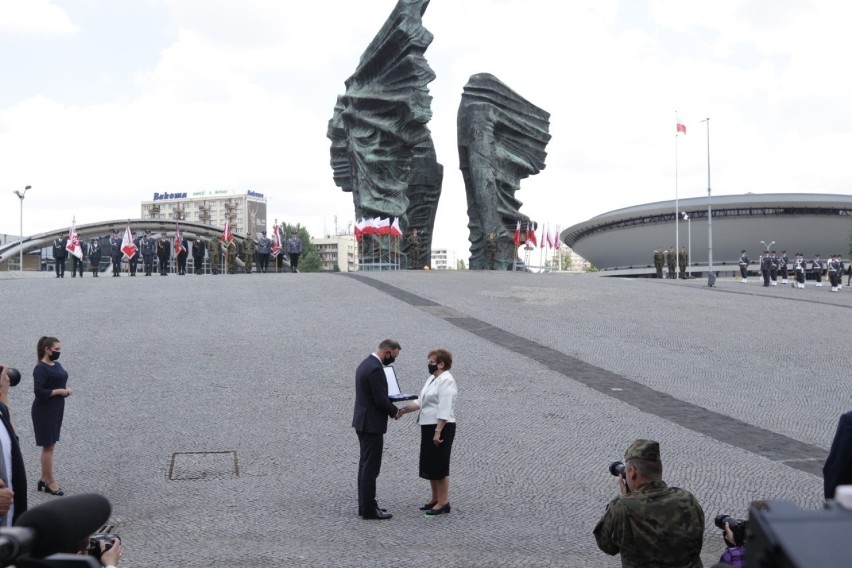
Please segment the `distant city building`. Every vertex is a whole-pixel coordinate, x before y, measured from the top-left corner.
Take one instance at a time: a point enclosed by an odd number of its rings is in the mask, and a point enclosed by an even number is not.
[[[322,238],[316,238],[311,240],[320,258],[322,271],[333,271],[336,265],[341,272],[352,272],[358,270],[358,266],[355,239],[353,235],[341,235]]]
[[[453,270],[457,269],[457,263],[455,251],[447,249],[437,249],[433,248],[431,254],[431,269],[436,270]]]
[[[235,190],[205,190],[190,192],[154,192],[152,200],[141,202],[141,219],[173,219],[178,222],[183,220],[205,224],[224,228],[225,222],[230,219],[231,229],[237,235],[254,235],[265,230],[271,237],[271,228],[267,228],[267,203],[264,195],[253,191],[239,192]]]

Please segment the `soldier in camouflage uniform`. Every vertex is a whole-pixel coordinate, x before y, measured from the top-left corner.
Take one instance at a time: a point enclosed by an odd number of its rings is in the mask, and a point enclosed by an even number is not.
[[[680,278],[683,279],[688,278],[686,273],[688,264],[688,253],[685,247],[681,247],[681,249],[678,255],[678,262],[680,273]]]
[[[252,272],[253,265],[256,247],[256,243],[250,235],[243,243],[242,252],[243,250],[243,256],[245,263],[245,270],[246,274],[251,274]]]
[[[653,256],[656,273],[656,278],[662,279],[663,275],[662,271],[664,262],[664,256],[662,251],[658,247],[654,252]]]
[[[670,247],[670,248],[666,253],[666,261],[668,269],[669,277],[671,279],[677,279],[676,267],[676,263],[677,257],[674,247]]]
[[[497,248],[496,235],[493,231],[489,232],[486,238],[486,256],[487,266],[489,270],[494,270],[496,265],[496,258]]]
[[[225,272],[228,274],[233,274],[235,269],[235,261],[237,257],[237,246],[236,242],[232,240],[227,244],[226,255],[226,259]]]
[[[618,478],[621,494],[610,502],[603,517],[593,531],[599,548],[609,555],[621,554],[622,567],[627,568],[702,568],[700,554],[703,542],[704,514],[700,505],[692,494],[685,490],[668,486],[662,479],[662,468],[658,441],[639,439],[632,443],[625,453],[625,475]]]
[[[207,242],[208,259],[210,266],[211,274],[216,275],[220,274],[221,256],[221,243],[220,239],[216,237],[212,237]]]

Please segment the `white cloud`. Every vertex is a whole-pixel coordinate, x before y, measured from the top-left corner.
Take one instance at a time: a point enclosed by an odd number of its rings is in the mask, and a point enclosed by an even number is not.
[[[76,33],[80,30],[71,20],[65,11],[50,0],[4,0],[0,5],[0,33],[38,35],[63,35]]]

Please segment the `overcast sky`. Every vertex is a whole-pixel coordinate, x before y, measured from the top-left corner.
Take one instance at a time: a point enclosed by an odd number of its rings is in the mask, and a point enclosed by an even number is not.
[[[466,201],[456,145],[456,116],[463,86],[472,74],[488,71],[552,116],[546,169],[520,184],[521,211],[537,221],[566,227],[612,209],[675,198],[675,111],[688,129],[677,141],[679,197],[700,197],[707,194],[707,130],[700,121],[709,116],[713,196],[751,192],[851,193],[852,179],[852,75],[849,71],[852,37],[848,30],[852,4],[838,0],[621,0],[433,0],[422,19],[435,38],[425,55],[438,78],[431,84],[433,118],[429,125],[445,173],[433,244],[468,257]],[[267,195],[269,218],[302,223],[315,235],[346,228],[353,218],[352,198],[333,184],[326,130],[336,100],[364,51],[396,4],[395,0],[311,0],[0,0],[0,233],[18,234],[19,200],[11,191],[32,185],[24,203],[25,235],[70,225],[139,216],[140,202],[159,192],[220,189],[253,190]]]

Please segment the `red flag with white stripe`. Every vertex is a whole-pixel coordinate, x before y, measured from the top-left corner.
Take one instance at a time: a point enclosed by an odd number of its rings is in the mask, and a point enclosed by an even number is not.
[[[513,242],[516,247],[520,246],[521,230],[521,224],[519,219],[517,222],[516,229],[514,235]]]
[[[186,251],[185,247],[183,246],[183,242],[181,230],[176,222],[176,229],[174,245],[174,249],[175,255],[179,255],[182,251]]]
[[[223,243],[227,246],[234,240],[234,237],[231,229],[229,220],[226,220],[226,222],[221,239]]]
[[[283,250],[280,230],[278,225],[274,225],[273,230],[274,236],[274,240],[272,250],[272,256],[277,257]]]

